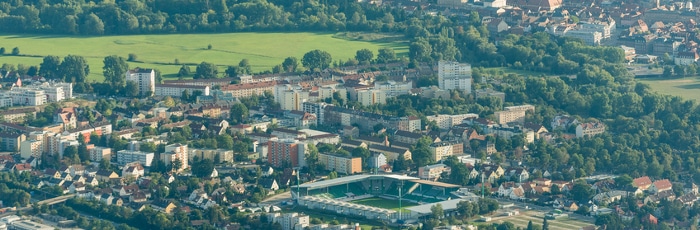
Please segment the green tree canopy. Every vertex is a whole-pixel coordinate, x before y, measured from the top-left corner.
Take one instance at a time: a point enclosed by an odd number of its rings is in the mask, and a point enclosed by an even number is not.
[[[196,79],[200,79],[217,78],[218,74],[218,67],[212,63],[205,62],[201,62],[198,66],[197,65],[196,72],[193,78]]]
[[[125,75],[129,68],[125,58],[114,55],[112,55],[104,58],[103,62],[104,64],[103,70],[103,74],[105,78],[105,82],[108,82],[112,87],[117,88],[124,86],[125,82]]]
[[[309,69],[310,70],[321,69],[325,69],[329,67],[332,61],[332,59],[331,54],[325,51],[319,50],[317,50],[319,49],[308,52],[303,56],[302,61],[303,66]]]

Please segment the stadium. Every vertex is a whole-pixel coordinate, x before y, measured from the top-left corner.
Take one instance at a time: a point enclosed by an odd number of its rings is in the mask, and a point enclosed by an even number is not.
[[[297,201],[299,205],[312,209],[319,209],[344,215],[358,216],[370,219],[376,219],[393,222],[400,220],[418,219],[426,214],[425,209],[429,210],[433,204],[445,202],[447,206],[456,201],[451,199],[456,198],[452,193],[458,190],[460,186],[451,184],[429,181],[407,176],[386,174],[388,175],[356,175],[304,184],[293,188],[292,195]]]

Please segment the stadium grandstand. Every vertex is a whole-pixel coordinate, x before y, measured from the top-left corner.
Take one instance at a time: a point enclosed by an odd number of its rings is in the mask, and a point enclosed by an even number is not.
[[[292,195],[297,200],[298,204],[313,209],[322,209],[335,212],[339,214],[359,216],[371,219],[378,219],[392,221],[411,219],[419,217],[411,214],[405,207],[435,203],[458,198],[451,194],[458,190],[460,186],[451,184],[424,180],[409,176],[386,174],[381,175],[355,175],[310,183],[303,184],[292,189]],[[362,204],[353,202],[365,200],[363,199],[380,199],[384,202],[366,202]]]

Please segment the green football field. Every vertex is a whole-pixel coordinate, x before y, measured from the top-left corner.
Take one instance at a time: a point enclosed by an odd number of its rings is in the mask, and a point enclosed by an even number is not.
[[[377,197],[370,197],[372,198],[358,199],[360,200],[349,201],[352,203],[365,205],[375,207],[393,210],[398,211],[399,209],[399,200],[394,200]],[[415,206],[415,204],[409,202],[403,201],[402,204],[402,212],[408,211],[404,208]]]
[[[0,47],[6,48],[6,54],[10,53],[14,47],[18,47],[22,56],[0,56],[0,63],[35,65],[39,65],[43,57],[48,55],[65,56],[70,54],[84,56],[90,66],[89,80],[102,81],[103,57],[111,55],[118,55],[126,58],[130,52],[138,56],[137,62],[130,62],[129,67],[158,68],[165,77],[175,77],[182,63],[197,64],[204,61],[218,65],[221,74],[228,65],[237,65],[240,60],[248,59],[254,72],[269,70],[274,66],[282,63],[285,58],[292,56],[300,60],[306,52],[317,49],[329,52],[334,60],[345,60],[354,57],[356,51],[365,48],[372,50],[376,56],[378,49],[386,47],[393,48],[399,57],[407,53],[407,44],[394,34],[395,39],[359,39],[350,37],[345,33],[334,34],[330,33],[225,33],[221,34],[182,34],[148,35],[104,36],[97,37],[33,35],[0,35]],[[191,70],[195,71],[195,66],[191,66]],[[212,48],[208,49],[209,44]]]

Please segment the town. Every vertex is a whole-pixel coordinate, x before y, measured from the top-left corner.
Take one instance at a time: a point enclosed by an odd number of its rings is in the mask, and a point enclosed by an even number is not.
[[[437,33],[413,24],[404,29],[411,39],[408,57],[397,57],[392,49],[380,49],[376,58],[371,50],[358,50],[354,60],[324,60],[324,51],[312,50],[300,61],[307,71],[302,71],[297,59],[289,57],[274,71],[253,73],[245,60],[220,75],[213,64],[201,62],[193,75],[185,63],[176,77],[163,78],[157,69],[113,55],[104,59],[105,82],[74,81],[76,76],[50,77],[62,70],[58,67],[48,70],[48,58],[32,71],[5,64],[0,69],[0,225],[0,229],[163,229],[418,229],[694,229],[698,227],[698,166],[698,106],[695,102],[652,92],[648,85],[635,82],[635,78],[683,78],[697,75],[699,37],[694,26],[699,14],[691,2],[669,1],[451,0],[423,1],[359,1],[407,15],[420,14],[466,24]]]

